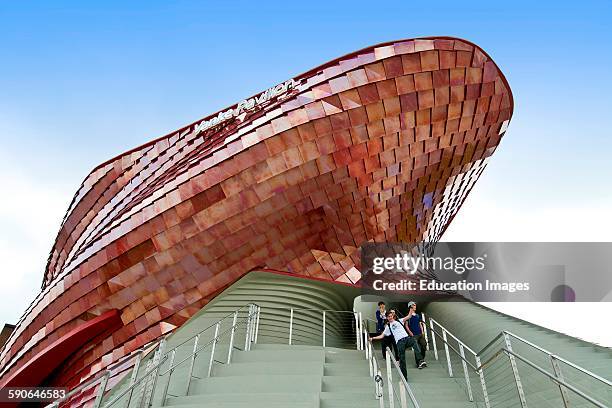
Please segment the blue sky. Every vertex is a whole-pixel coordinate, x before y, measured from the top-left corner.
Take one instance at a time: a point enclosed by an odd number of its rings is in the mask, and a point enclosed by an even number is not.
[[[4,192],[0,205],[0,273],[4,283],[0,289],[0,323],[16,321],[39,287],[46,258],[67,205],[85,175],[96,165],[116,155],[336,57],[379,42],[423,36],[444,35],[461,37],[481,45],[502,68],[515,95],[515,114],[504,141],[445,238],[449,240],[570,241],[609,240],[612,204],[610,114],[612,87],[609,75],[612,58],[609,22],[612,16],[612,2],[479,1],[469,2],[373,2],[350,1],[256,2],[135,1],[129,2],[21,2],[0,0],[0,179]]]

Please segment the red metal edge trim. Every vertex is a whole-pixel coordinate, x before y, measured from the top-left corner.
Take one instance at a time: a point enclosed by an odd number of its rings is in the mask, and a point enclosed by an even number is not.
[[[0,381],[0,388],[9,387],[33,387],[38,386],[73,353],[83,347],[86,343],[100,334],[108,330],[115,330],[123,325],[120,315],[119,310],[113,309],[80,325],[63,336],[39,352],[27,361],[24,365],[14,372],[9,377],[5,378]]]

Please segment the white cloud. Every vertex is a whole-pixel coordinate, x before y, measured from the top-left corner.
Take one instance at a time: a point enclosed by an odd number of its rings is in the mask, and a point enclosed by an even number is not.
[[[19,164],[3,153],[0,157],[0,183],[4,195],[0,202],[0,258],[2,262],[0,266],[0,297],[3,306],[0,310],[0,325],[4,323],[15,323],[39,291],[47,258],[70,198],[73,193],[59,184],[52,187],[44,184],[41,180],[46,178],[26,174],[19,169]]]
[[[532,207],[527,207],[520,201],[507,202],[499,198],[495,199],[482,194],[477,197],[469,197],[457,216],[453,221],[444,235],[443,240],[450,242],[603,242],[609,241],[609,232],[612,228],[612,218],[610,214],[612,203],[599,203],[595,205],[588,205],[569,207],[553,204],[549,207],[543,207],[543,203]]]

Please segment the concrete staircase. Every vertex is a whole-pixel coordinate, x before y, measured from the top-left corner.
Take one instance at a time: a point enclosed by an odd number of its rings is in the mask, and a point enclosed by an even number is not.
[[[326,313],[326,347],[322,347],[322,310],[352,310],[352,299],[359,295],[358,289],[294,277],[257,272],[249,274],[224,291],[169,337],[166,351],[188,340],[176,349],[174,363],[188,359],[175,368],[170,379],[167,373],[169,362],[164,364],[152,397],[153,406],[229,408],[350,408],[379,408],[364,352],[355,350],[355,334],[351,322],[351,314]],[[479,350],[502,330],[509,330],[607,378],[612,374],[611,354],[609,350],[538,327],[467,302],[431,302],[424,310],[475,350]],[[443,343],[437,340],[439,359],[435,361],[433,349],[426,354],[429,367],[419,370],[415,367],[411,350],[407,352],[408,380],[421,408],[462,408],[485,407],[479,376],[469,370],[474,400],[469,402],[461,361],[454,353],[450,354],[454,376],[449,378]],[[236,331],[231,363],[227,364],[230,336],[224,336],[216,346],[211,375],[207,377],[212,347],[205,347],[195,358],[192,379],[188,377],[190,355],[193,350],[193,336],[208,327],[200,336],[199,345],[207,344],[214,337],[214,324],[222,318],[222,331],[231,327],[231,312],[252,301],[262,307],[258,341],[249,351],[243,351],[246,331],[242,325]],[[507,357],[503,357],[484,371],[492,407],[520,407],[514,381]],[[558,387],[549,380],[520,363],[519,369],[530,407],[562,407]],[[563,367],[567,380],[608,404],[612,401],[609,387],[604,387]],[[543,367],[550,367],[550,360],[517,343],[513,349]],[[379,345],[375,343],[374,348],[384,379],[384,406],[389,408],[388,383]],[[139,388],[134,390],[135,398],[127,405],[127,396],[109,408],[137,408]],[[104,396],[106,403],[127,387],[128,376]],[[294,308],[292,345],[288,344],[289,308]],[[570,392],[572,407],[592,406]],[[399,390],[399,376],[393,368],[394,390]],[[138,372],[140,378],[145,370],[146,359]],[[240,319],[246,318],[246,308],[240,312]],[[167,399],[161,399],[167,385]],[[396,398],[395,408],[401,406]]]
[[[372,408],[378,407],[374,391],[374,382],[369,376],[367,364],[363,353],[353,350],[312,346],[269,344],[257,344],[249,351],[236,351],[231,364],[215,366],[212,377],[192,380],[189,395],[169,398],[166,405],[184,408],[198,407],[209,408],[284,408],[288,407],[311,408],[331,408],[335,407]]]

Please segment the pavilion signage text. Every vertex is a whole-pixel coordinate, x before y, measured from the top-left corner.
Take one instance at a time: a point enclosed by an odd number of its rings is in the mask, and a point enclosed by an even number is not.
[[[296,88],[297,84],[293,79],[291,79],[268,89],[258,96],[244,100],[237,104],[235,108],[231,108],[225,111],[219,112],[218,115],[208,120],[202,120],[195,128],[195,133],[198,134],[210,128],[214,127],[238,116],[245,112],[254,110],[273,98],[287,93],[292,89]]]

